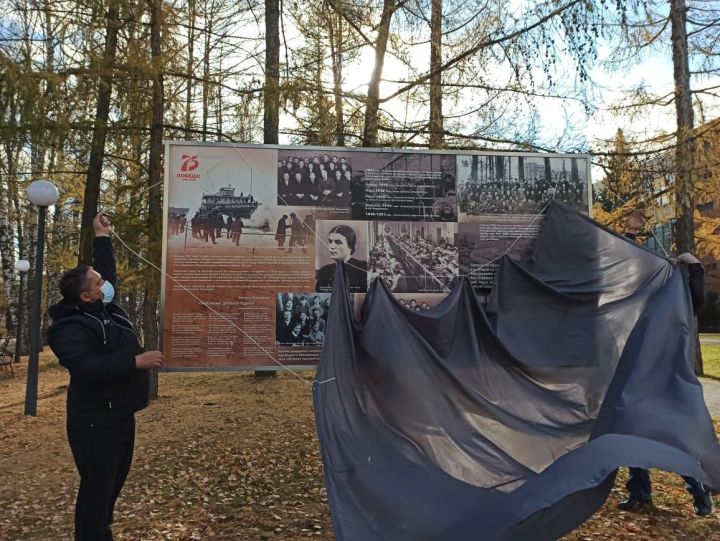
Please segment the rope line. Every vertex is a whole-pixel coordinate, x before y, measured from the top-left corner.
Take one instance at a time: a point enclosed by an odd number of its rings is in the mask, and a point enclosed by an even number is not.
[[[466,277],[470,276],[503,257],[511,250],[530,228],[534,223],[545,211],[549,205],[555,198],[557,191],[558,181],[553,184],[552,196],[539,212],[535,215],[526,227],[503,254],[479,266],[470,272],[456,275],[459,277]],[[320,242],[323,246],[329,250],[329,246],[324,241],[317,233],[317,231],[308,226],[304,220],[301,220],[303,224],[312,234],[315,240]],[[233,145],[231,147],[251,169],[255,169],[249,161],[243,154],[240,148]],[[263,175],[258,175],[259,179],[264,183],[266,187],[272,191],[273,186],[265,179]],[[279,193],[277,196],[287,207],[295,207],[287,202]],[[349,267],[362,271],[366,270],[352,264],[345,263]],[[436,275],[429,272],[428,276],[438,279]],[[443,291],[448,292],[450,291],[446,286]]]
[[[191,295],[201,305],[206,307],[217,316],[226,321],[248,338],[268,356],[273,361],[278,365],[292,374],[304,383],[308,385],[313,385],[308,380],[292,369],[278,360],[263,346],[253,337],[247,333],[240,327],[231,320],[215,309],[196,295],[172,276],[164,271],[153,263],[142,256],[129,247],[125,241],[111,228],[113,235],[120,241],[123,246],[140,259],[159,271],[175,283],[180,288]]]
[[[131,248],[112,227],[111,232],[127,250],[168,278],[182,290],[191,295],[199,304],[207,308],[218,317],[226,321],[246,337],[276,364],[307,385],[324,384],[333,381],[335,377],[322,381],[315,380],[311,382],[303,377],[299,373],[277,359],[266,348],[234,322],[201,299],[175,278]],[[457,277],[468,277],[501,259],[510,252],[545,211],[556,196],[558,183],[554,182],[552,196],[537,214],[533,216],[526,226],[503,253],[487,262],[478,266],[468,273],[459,273]],[[303,219],[298,217],[301,222],[312,234],[315,240],[320,242],[329,251],[329,245],[318,235],[317,230],[310,227]],[[136,193],[129,199],[117,205],[127,205],[134,199],[158,185],[163,184],[164,180],[152,185]],[[242,153],[238,147],[231,146],[247,165],[254,170],[253,166]],[[266,188],[273,189],[263,175],[259,175],[260,180],[265,184]],[[276,195],[287,207],[294,208],[281,195]],[[353,267],[359,270],[366,270],[354,265],[346,263],[349,267]],[[438,279],[433,273],[428,272],[427,276]],[[450,290],[445,286],[445,292]]]

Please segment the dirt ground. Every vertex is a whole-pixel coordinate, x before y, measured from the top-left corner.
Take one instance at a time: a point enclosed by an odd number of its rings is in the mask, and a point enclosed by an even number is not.
[[[139,414],[135,460],[116,510],[115,540],[334,540],[328,510],[318,446],[315,434],[310,387],[287,373],[272,379],[257,379],[250,373],[169,373],[160,375],[160,398]],[[23,362],[14,379],[0,371],[0,541],[72,539],[72,514],[78,479],[66,440],[64,415],[67,374],[49,357],[42,358],[37,418],[23,416],[25,373]],[[716,515],[702,520],[693,515],[691,500],[678,476],[654,472],[655,510],[641,514],[621,513],[614,507],[624,495],[622,472],[609,501],[590,521],[563,539],[568,541],[613,540],[720,540],[720,524]]]

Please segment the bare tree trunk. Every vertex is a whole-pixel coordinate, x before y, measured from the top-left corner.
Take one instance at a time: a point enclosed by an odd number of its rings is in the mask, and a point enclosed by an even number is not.
[[[334,105],[336,122],[335,137],[337,146],[345,146],[345,133],[343,105],[342,90],[343,49],[344,45],[343,24],[342,18],[328,9],[329,18],[329,37],[331,53],[333,80]],[[337,21],[337,28],[334,26]]]
[[[47,343],[47,330],[50,325],[50,314],[47,308],[50,304],[51,299],[56,300],[57,295],[57,284],[60,279],[60,274],[56,268],[48,266],[43,284],[45,290],[44,301],[40,326],[40,347]],[[43,20],[45,35],[45,72],[50,73],[55,73],[55,50],[56,44],[52,21],[52,11],[49,0],[43,0]],[[50,141],[46,141],[45,110],[49,110],[52,106],[53,95],[55,91],[55,84],[52,77],[48,77],[45,84],[44,99],[41,124],[42,132],[38,138],[38,144],[42,146],[39,150],[39,166],[44,169],[46,148]],[[48,240],[45,250],[47,255],[56,247],[53,241],[54,231],[53,225],[60,221],[61,205],[55,205],[55,209],[50,219],[47,236]],[[55,149],[51,146],[48,170],[51,171],[55,169]]]
[[[27,223],[25,221],[26,213],[21,205],[16,182],[9,183],[9,200],[15,220],[14,230],[15,230],[17,242],[18,258],[30,261],[32,271],[33,260],[30,256],[28,234],[29,231],[34,231],[30,217]],[[26,286],[22,292],[23,297],[22,302],[23,309],[22,318],[25,323],[21,333],[21,341],[22,347],[21,354],[27,354],[29,341],[28,340],[28,326],[30,311],[31,288],[27,287],[33,272],[28,272],[24,280]],[[15,167],[18,162],[15,160]]]
[[[47,330],[51,323],[48,307],[59,300],[58,285],[60,274],[56,268],[46,264],[45,271],[45,278],[43,284],[44,291],[41,318],[40,342],[41,346],[47,343]],[[60,205],[55,205],[53,214],[50,218],[50,227],[47,228],[46,260],[50,258],[50,251],[53,247],[52,239],[54,235],[53,231],[55,224],[59,223],[61,214],[60,209]]]
[[[143,327],[144,327],[142,310],[144,306],[143,300],[143,292],[139,286],[131,289],[128,293],[128,305],[127,309],[130,320],[136,328],[141,330],[141,334],[144,334]],[[134,148],[132,153],[137,163],[142,163],[145,159],[144,138],[137,137],[132,139]],[[130,198],[130,202],[128,210],[129,213],[139,215],[145,206],[144,198],[135,196]],[[128,268],[137,268],[144,264],[135,254],[128,252],[127,256]]]
[[[16,332],[16,317],[18,313],[19,299],[14,267],[15,259],[15,229],[10,218],[12,211],[12,204],[11,197],[0,197],[0,265],[2,269],[2,274],[5,297],[7,301],[5,320],[6,330]],[[11,138],[7,138],[4,145],[5,153],[5,170],[7,175],[4,181],[0,178],[0,187],[9,194],[17,193],[16,183],[17,179],[15,152],[16,147]]]
[[[690,82],[686,25],[686,8],[684,0],[671,0],[672,45],[675,89],[675,98],[677,129],[675,195],[676,225],[675,241],[678,253],[694,252],[693,193],[693,184],[692,171],[694,159],[693,127],[694,123]]]
[[[220,142],[223,138],[223,119],[224,111],[222,90],[224,79],[221,69],[217,71],[217,84],[214,91],[215,92],[216,112],[215,111],[216,119],[216,130],[217,134],[216,139]],[[220,57],[224,56],[222,49],[220,50]]]
[[[364,130],[362,144],[363,147],[371,147],[377,145],[377,140],[379,104],[379,94],[385,55],[386,51],[392,17],[397,7],[394,0],[384,0],[383,5],[383,9],[377,32],[378,34],[375,43],[375,62],[368,88],[366,104]]]
[[[47,330],[51,323],[48,308],[50,304],[59,300],[58,286],[61,273],[57,265],[47,264],[45,271],[45,283],[44,281],[45,293],[44,298],[46,303],[43,307],[41,326],[41,345],[47,343]],[[46,256],[48,263],[52,262],[59,248],[55,241],[57,235],[58,227],[62,220],[62,205],[59,201],[54,207],[54,211],[51,218],[51,225],[47,230]],[[52,171],[55,167],[56,151],[54,147],[51,147],[48,162],[48,170]]]
[[[21,258],[30,261],[30,269],[27,274],[26,281],[26,297],[24,303],[25,310],[24,319],[27,329],[24,333],[26,337],[25,343],[30,344],[29,340],[31,323],[33,321],[32,310],[33,305],[35,276],[37,265],[38,219],[38,208],[27,201],[24,211],[24,221],[23,238],[20,247],[25,249],[25,253],[21,254]]]
[[[161,188],[158,184],[162,178],[162,163],[163,143],[162,145],[164,102],[164,84],[162,72],[161,39],[162,11],[162,0],[149,0],[151,15],[151,46],[153,87],[153,101],[148,180],[149,187],[149,206],[147,230],[148,234],[148,259],[159,266],[161,257],[162,221]],[[143,319],[145,347],[154,350],[159,348],[159,324],[157,310],[159,305],[160,277],[155,269],[148,268],[145,274],[145,298]],[[154,399],[158,397],[158,371],[152,371],[150,385],[150,397]]]
[[[203,91],[202,114],[202,140],[206,142],[207,138],[209,112],[210,90],[210,61],[211,43],[213,28],[213,10],[214,2],[209,11],[206,2],[204,11],[205,19],[205,33],[203,59],[203,74],[202,85]]]
[[[694,183],[693,179],[694,149],[693,129],[694,117],[690,87],[690,79],[686,23],[687,17],[687,8],[684,0],[670,0],[670,11],[672,48],[675,88],[675,99],[677,130],[677,136],[675,153],[676,163],[675,190],[675,242],[677,253],[694,252],[694,223],[693,219],[694,201]],[[701,351],[698,339],[694,367],[696,374],[702,375],[704,371]]]
[[[92,221],[98,210],[100,183],[104,158],[106,136],[113,82],[113,71],[117,48],[118,32],[121,25],[119,15],[118,0],[111,0],[108,7],[106,29],[106,39],[99,80],[99,88],[96,112],[86,182],[84,191],[79,256],[79,263],[89,263],[92,258],[92,242],[93,238]]]
[[[194,71],[194,56],[195,34],[195,25],[197,13],[195,0],[188,0],[188,60],[186,69],[187,81],[185,104],[185,123],[184,127],[186,134],[186,138],[189,138],[192,125],[192,95]]]
[[[265,55],[265,82],[263,96],[264,117],[263,122],[263,144],[279,144],[279,101],[280,55],[280,0],[265,0],[265,42],[266,46]],[[255,377],[273,377],[277,375],[277,371],[255,371]]]
[[[265,0],[265,22],[266,26],[265,39],[266,48],[265,55],[265,84],[263,96],[264,101],[263,143],[268,144],[277,144],[279,140],[279,81],[280,73],[279,69],[280,47],[279,19],[280,13],[279,0]]]
[[[18,307],[17,284],[15,277],[16,272],[14,269],[14,233],[8,218],[7,208],[3,205],[1,197],[0,199],[0,262],[2,269],[2,275],[5,297],[7,301],[5,316],[5,325],[7,330],[14,333],[16,330],[16,316]]]
[[[429,149],[438,149],[444,147],[444,133],[442,105],[442,72],[440,68],[442,64],[442,45],[441,41],[442,15],[442,0],[431,0],[431,48],[430,69],[432,73],[430,84],[430,127]]]
[[[44,23],[46,63],[45,68],[48,73],[54,73],[55,51],[56,46],[54,31],[52,23],[52,12],[50,4],[50,0],[43,0],[43,7]],[[53,93],[54,87],[54,82],[52,78],[47,78],[46,85],[45,96],[48,97]]]

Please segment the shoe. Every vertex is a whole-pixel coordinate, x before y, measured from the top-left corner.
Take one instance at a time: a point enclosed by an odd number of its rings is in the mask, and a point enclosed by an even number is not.
[[[625,511],[638,511],[646,507],[652,507],[652,499],[643,499],[631,496],[627,499],[619,503],[618,506],[619,509]]]
[[[713,512],[714,508],[713,502],[712,498],[710,494],[706,494],[706,495],[698,497],[699,496],[694,497],[694,507],[696,515],[701,517],[705,517],[709,515]]]

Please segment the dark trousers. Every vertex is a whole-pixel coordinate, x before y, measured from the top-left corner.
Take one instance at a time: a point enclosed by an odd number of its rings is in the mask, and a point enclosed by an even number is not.
[[[630,497],[642,500],[650,500],[652,493],[651,482],[649,472],[647,469],[629,467],[630,475],[626,484]],[[693,478],[686,476],[682,476],[686,484],[687,491],[695,498],[701,498],[708,494],[708,490],[704,485]]]
[[[135,417],[131,415],[108,425],[99,426],[87,423],[68,423],[67,429],[70,446],[80,477],[80,485],[77,497],[75,513],[75,541],[112,541],[112,533],[110,525],[113,521],[114,507],[130,468],[134,449],[135,425]]]

